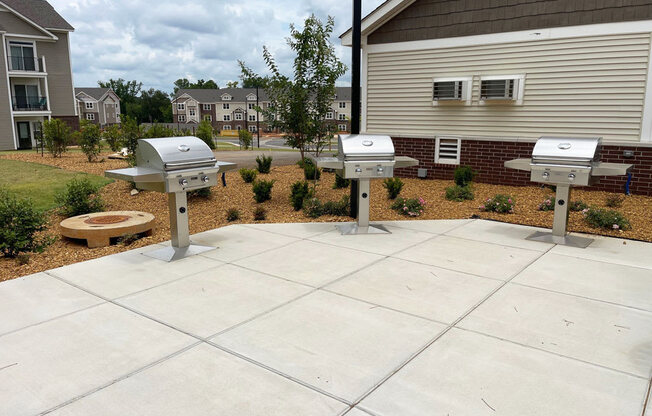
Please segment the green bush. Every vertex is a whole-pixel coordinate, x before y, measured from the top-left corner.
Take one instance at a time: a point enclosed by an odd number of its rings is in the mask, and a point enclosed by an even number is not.
[[[306,215],[312,218],[317,218],[321,216],[323,212],[323,207],[319,199],[314,197],[304,199],[303,206],[303,210]]]
[[[468,166],[460,166],[455,169],[454,174],[454,178],[455,184],[461,187],[465,187],[471,183],[476,175],[472,168]]]
[[[319,180],[321,176],[321,169],[317,168],[313,163],[304,163],[304,167],[303,168],[304,172],[304,176],[306,180]]]
[[[200,122],[196,131],[196,136],[206,143],[212,150],[216,148],[213,136],[213,129],[211,123],[206,120]]]
[[[393,200],[397,198],[401,191],[404,185],[403,181],[399,178],[388,178],[383,181],[383,185],[387,190],[388,195],[388,199]]]
[[[608,207],[613,208],[617,208],[621,207],[623,202],[624,202],[624,198],[620,195],[610,195],[605,198],[605,205]]]
[[[510,196],[506,195],[499,194],[491,198],[487,199],[484,204],[478,208],[482,211],[488,212],[507,213],[513,213],[514,205],[515,205],[513,200]]]
[[[256,157],[257,168],[258,172],[262,174],[268,174],[271,170],[271,166],[273,158],[274,157],[270,156],[261,155]]]
[[[350,213],[350,198],[348,195],[344,195],[340,201],[328,201],[323,204],[322,209],[322,215],[344,216],[348,216]]]
[[[131,166],[135,166],[136,162],[136,152],[138,145],[138,140],[142,137],[143,133],[135,118],[121,114],[121,122],[122,142],[128,151],[127,163]]]
[[[337,189],[348,188],[350,185],[350,180],[344,178],[338,174],[336,174],[335,177],[335,181],[333,187],[333,189]]]
[[[586,222],[593,227],[597,228],[619,230],[631,230],[631,225],[628,219],[621,213],[617,211],[593,207],[582,210]]]
[[[291,185],[291,191],[290,200],[295,211],[301,210],[303,206],[304,200],[313,195],[309,189],[309,184],[305,181],[298,181]]]
[[[71,140],[72,134],[71,130],[67,124],[60,119],[54,118],[50,120],[45,120],[43,123],[43,139],[45,147],[53,157],[61,157],[66,150]]]
[[[425,209],[426,203],[423,198],[416,198],[407,199],[400,197],[392,204],[391,208],[401,214],[406,216],[415,217],[422,215]]]
[[[236,221],[240,219],[241,215],[240,211],[236,208],[231,208],[227,210],[226,214],[226,218],[228,222],[231,222]]]
[[[241,168],[239,171],[240,174],[245,183],[251,183],[256,179],[257,175],[257,171],[254,169]]]
[[[580,200],[576,200],[578,201],[572,201],[569,206],[569,209],[574,212],[577,212],[582,211],[587,208],[588,208],[588,205],[582,201]]]
[[[96,212],[101,212],[104,208],[104,204],[98,193],[100,186],[94,185],[86,178],[74,178],[66,184],[66,190],[56,196],[55,200],[61,207],[61,211],[64,216],[71,217]]]
[[[551,211],[555,209],[556,199],[555,197],[548,197],[550,198],[546,198],[539,206],[538,209],[541,211]]]
[[[52,240],[39,234],[46,229],[47,222],[45,215],[41,212],[35,209],[31,201],[27,199],[19,199],[7,190],[0,189],[0,252],[6,257],[16,257],[21,253],[42,251],[48,245]]]
[[[262,221],[266,220],[266,210],[262,206],[258,206],[254,211],[253,216],[255,221]]]
[[[258,180],[253,183],[253,187],[254,197],[257,203],[262,203],[271,199],[271,193],[275,180],[268,181],[264,180]]]
[[[242,129],[238,131],[239,141],[242,147],[246,150],[248,150],[251,146],[253,140],[253,136],[252,133],[245,129]]]
[[[99,126],[87,120],[82,120],[79,140],[79,144],[82,151],[87,157],[89,163],[96,160],[101,151],[101,132]]]
[[[173,129],[160,124],[154,124],[142,132],[142,136],[145,138],[160,138],[173,137],[177,136],[177,132]],[[188,133],[182,135],[192,135],[189,131]]]
[[[455,186],[446,188],[446,192],[445,196],[447,200],[461,202],[468,200],[474,200],[474,195],[470,185],[463,186],[455,185]]]
[[[106,128],[102,134],[103,139],[107,142],[112,152],[116,152],[120,151],[123,145],[122,140],[122,133],[118,125],[114,124]]]
[[[211,195],[211,187],[204,187],[206,188],[195,189],[197,190],[192,190],[187,193],[188,198],[209,198]]]

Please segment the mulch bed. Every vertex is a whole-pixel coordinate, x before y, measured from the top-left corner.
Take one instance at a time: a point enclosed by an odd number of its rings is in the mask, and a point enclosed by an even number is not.
[[[551,228],[554,212],[540,212],[537,206],[553,191],[539,187],[514,187],[474,183],[475,201],[451,202],[444,199],[445,188],[452,185],[452,181],[409,179],[403,179],[405,184],[401,197],[423,197],[427,202],[427,209],[419,219],[459,219],[473,216],[505,222]],[[303,171],[297,166],[273,167],[271,174],[257,177],[275,180],[271,201],[260,204],[254,202],[250,184],[245,184],[236,171],[227,173],[227,187],[214,187],[210,198],[190,198],[189,205],[191,234],[239,223],[253,223],[253,213],[258,204],[267,210],[267,219],[259,223],[300,222],[335,222],[352,221],[347,217],[324,216],[317,219],[312,219],[292,209],[289,198],[291,184],[303,178]],[[150,212],[157,218],[157,227],[153,235],[136,241],[129,245],[115,245],[103,248],[88,249],[84,243],[60,238],[43,253],[31,255],[28,264],[20,265],[17,260],[0,258],[0,281],[6,280],[78,262],[108,255],[168,240],[169,236],[169,222],[166,195],[154,192],[141,192],[134,196],[130,195],[131,188],[128,183],[117,181],[104,187],[101,192],[107,211],[129,210]],[[571,212],[568,230],[652,242],[652,197],[627,196],[619,210],[631,221],[632,231],[600,230],[586,224],[581,213]],[[69,153],[61,158],[25,153],[15,153],[0,157],[55,166],[69,170],[101,175],[106,170],[126,167],[125,161],[105,159],[102,163],[88,163],[83,154]],[[390,209],[392,202],[388,200],[381,181],[371,181],[371,220],[411,220]],[[478,208],[481,202],[500,193],[512,196],[516,204],[513,214],[482,213]],[[333,190],[334,173],[323,172],[316,195],[321,201],[336,200],[349,193],[348,189]],[[583,200],[588,205],[603,206],[609,193],[580,190],[573,189],[573,200]],[[228,223],[225,211],[230,208],[238,208],[242,214],[240,220]],[[64,218],[52,213],[49,233],[58,236],[58,223]]]

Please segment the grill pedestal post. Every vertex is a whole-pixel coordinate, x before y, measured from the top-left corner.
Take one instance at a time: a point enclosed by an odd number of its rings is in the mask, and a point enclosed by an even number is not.
[[[528,237],[527,240],[537,241],[583,248],[587,247],[595,240],[576,236],[567,235],[567,228],[571,190],[570,185],[564,184],[565,185],[558,184],[556,190],[553,226],[552,233],[548,232],[536,232]]]
[[[370,204],[369,200],[370,188],[370,179],[357,179],[357,222],[355,223],[339,225],[337,227],[342,235],[365,234],[386,234],[391,232],[381,225],[370,225],[369,220],[369,216]]]

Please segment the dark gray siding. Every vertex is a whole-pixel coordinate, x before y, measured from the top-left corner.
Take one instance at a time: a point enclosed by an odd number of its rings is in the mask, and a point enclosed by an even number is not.
[[[75,102],[74,98],[68,44],[68,33],[64,32],[55,32],[59,39],[55,42],[37,42],[37,48],[39,55],[44,56],[48,75],[48,83],[50,103],[52,116],[73,116],[75,113]]]
[[[652,19],[652,1],[648,0],[418,0],[374,32],[368,38],[368,44],[375,44],[466,36],[557,27]]]

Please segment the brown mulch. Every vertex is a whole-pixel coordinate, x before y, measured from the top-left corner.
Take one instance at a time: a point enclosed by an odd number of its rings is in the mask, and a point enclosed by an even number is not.
[[[425,213],[418,219],[454,219],[476,217],[505,222],[551,228],[553,212],[538,212],[538,205],[549,195],[554,195],[550,190],[538,187],[517,187],[490,185],[480,183],[474,184],[475,200],[460,203],[444,200],[445,187],[451,186],[451,181],[404,179],[405,186],[400,196],[405,197],[423,197],[428,203]],[[157,220],[157,227],[153,235],[136,241],[128,246],[118,245],[102,248],[88,249],[83,242],[60,238],[43,253],[31,255],[28,265],[19,265],[17,260],[0,258],[0,281],[141,247],[169,239],[169,221],[165,193],[143,192],[131,197],[129,184],[118,180],[103,188],[101,192],[107,210],[135,210],[153,213]],[[253,223],[253,211],[259,205],[254,202],[250,184],[245,184],[237,172],[228,172],[227,187],[217,186],[208,199],[192,198],[189,203],[191,234],[238,223]],[[324,217],[313,219],[293,210],[289,201],[291,183],[303,179],[303,171],[296,166],[273,167],[271,174],[258,177],[275,180],[271,201],[260,204],[267,210],[267,219],[263,223],[300,222],[351,221],[348,217]],[[627,196],[619,209],[632,223],[632,231],[599,230],[586,225],[581,213],[570,213],[569,230],[652,242],[652,197]],[[0,156],[16,160],[47,164],[69,170],[100,174],[105,170],[126,167],[125,161],[105,159],[103,163],[88,163],[83,154],[69,153],[59,159],[28,153],[17,153]],[[381,181],[373,181],[371,189],[371,220],[404,220],[411,219],[391,210]],[[481,202],[499,193],[511,195],[516,203],[514,214],[483,213],[478,208]],[[317,188],[317,197],[322,201],[339,200],[349,189],[333,190],[334,174],[325,171]],[[603,206],[608,193],[574,189],[572,197],[590,205]],[[227,222],[225,211],[230,208],[238,208],[242,215],[240,220],[232,223]],[[58,223],[63,219],[53,214],[51,218],[50,234],[58,236]]]

